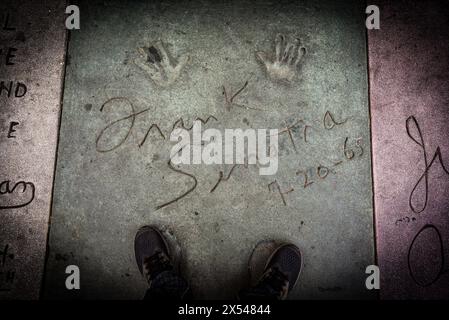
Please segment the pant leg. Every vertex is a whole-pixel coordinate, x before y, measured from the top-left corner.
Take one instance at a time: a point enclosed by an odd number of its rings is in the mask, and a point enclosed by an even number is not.
[[[144,300],[169,299],[175,300],[190,299],[192,298],[191,290],[186,280],[176,273],[172,271],[164,271],[157,275],[151,282],[150,288],[146,292]]]

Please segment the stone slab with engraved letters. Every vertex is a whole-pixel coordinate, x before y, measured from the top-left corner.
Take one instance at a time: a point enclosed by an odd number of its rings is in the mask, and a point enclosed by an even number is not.
[[[365,289],[365,268],[374,263],[374,249],[365,14],[363,1],[284,2],[270,1],[199,2],[79,1],[82,19],[81,30],[71,33],[62,115],[45,291],[46,297],[123,298],[141,298],[147,288],[135,263],[133,248],[134,235],[141,225],[154,224],[168,228],[178,240],[184,256],[182,269],[198,298],[231,298],[248,283],[247,264],[252,248],[262,240],[292,241],[303,250],[305,266],[300,281],[290,298],[372,298],[376,293]],[[202,128],[268,128],[279,128],[279,170],[274,176],[261,176],[256,165],[182,165],[173,169],[167,164],[173,143],[168,140],[173,126],[190,127],[196,118],[203,120]],[[275,55],[276,34],[283,34],[285,42],[295,44],[298,37],[306,53],[296,69],[287,65],[283,70],[267,68]],[[83,290],[66,290],[64,268],[69,264],[79,265]],[[147,65],[156,61],[162,65],[162,72]],[[221,170],[224,179],[218,184]]]
[[[65,14],[65,1],[52,0],[44,1],[21,1],[8,0],[0,2],[0,150],[0,299],[35,299],[39,297],[43,276],[51,202],[60,111],[66,43]]]
[[[381,29],[368,32],[369,48],[373,159],[373,173],[375,200],[377,252],[381,283],[381,299],[443,299],[449,297],[449,267],[447,263],[449,250],[449,92],[449,23],[449,5],[440,1],[424,2],[418,1],[394,2],[390,1],[378,1],[381,12]]]

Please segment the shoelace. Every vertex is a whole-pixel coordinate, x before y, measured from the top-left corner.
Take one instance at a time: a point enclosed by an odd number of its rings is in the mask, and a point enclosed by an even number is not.
[[[261,285],[267,285],[281,295],[285,288],[288,282],[288,277],[283,273],[277,267],[273,267],[264,275],[261,281]]]
[[[152,279],[160,273],[164,271],[172,270],[172,266],[170,261],[167,256],[163,252],[159,251],[156,251],[155,254],[149,257],[144,259],[144,265],[146,269],[147,270],[148,270],[149,279]]]

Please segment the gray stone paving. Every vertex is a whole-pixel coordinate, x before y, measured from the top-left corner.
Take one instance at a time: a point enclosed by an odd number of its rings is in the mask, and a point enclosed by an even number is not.
[[[71,33],[53,203],[45,292],[46,298],[142,298],[146,287],[134,262],[133,241],[136,230],[143,224],[155,224],[169,228],[180,244],[184,255],[183,271],[198,298],[232,298],[237,290],[248,283],[247,264],[252,248],[263,239],[291,241],[303,250],[305,265],[300,282],[290,298],[370,298],[374,296],[365,287],[365,267],[374,264],[372,194],[366,48],[363,7],[359,1],[347,1],[338,5],[331,1],[252,4],[246,1],[209,5],[206,1],[180,5],[161,2],[158,6],[136,1],[125,4],[120,2],[84,1],[81,6],[83,17],[81,30]],[[235,167],[228,181],[222,181],[212,193],[221,169],[227,177],[232,165],[183,165],[178,168],[196,178],[171,170],[167,164],[172,143],[168,138],[175,122],[181,118],[188,127],[197,118],[210,120],[202,128],[290,128],[292,139],[286,130],[279,136],[279,170],[275,176],[261,176],[256,165]],[[278,74],[269,73],[256,57],[256,52],[265,52],[269,58],[274,53],[276,36],[280,32],[288,42],[300,37],[306,53],[288,84],[275,81]],[[165,69],[162,81],[156,73],[151,76],[139,67],[139,47],[155,46],[159,39],[171,57],[173,66],[180,62],[180,70]],[[65,267],[70,264],[79,265],[81,272],[82,290],[65,290]],[[197,185],[186,197],[160,209],[156,208],[193,188],[196,179]],[[130,115],[132,106],[136,112],[148,110],[136,116],[130,130],[132,116],[109,126],[112,122]],[[229,94],[244,88],[231,102],[223,97],[223,85]],[[152,124],[156,124],[143,144],[139,147]]]

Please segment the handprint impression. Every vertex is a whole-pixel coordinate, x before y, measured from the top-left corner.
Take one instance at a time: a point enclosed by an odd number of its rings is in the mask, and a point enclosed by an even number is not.
[[[269,78],[274,81],[290,82],[296,77],[298,66],[306,52],[305,48],[301,46],[300,40],[296,39],[292,42],[286,42],[284,35],[278,34],[275,39],[275,55],[274,59],[265,52],[257,52],[256,56],[264,65]]]
[[[140,57],[134,63],[147,73],[157,86],[167,87],[173,84],[179,77],[182,70],[189,60],[189,56],[187,55],[180,56],[177,62],[170,58],[166,50],[161,41],[157,41],[156,44],[149,47],[139,48]]]

